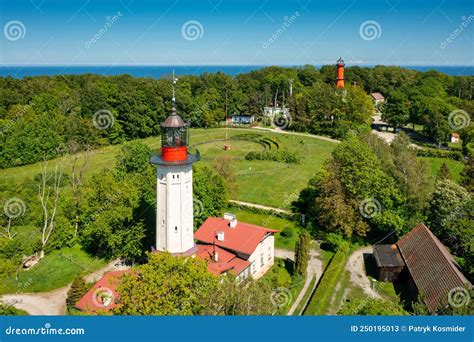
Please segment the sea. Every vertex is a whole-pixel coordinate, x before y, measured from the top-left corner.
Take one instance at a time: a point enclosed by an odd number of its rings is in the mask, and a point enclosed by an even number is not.
[[[33,76],[44,76],[63,75],[96,74],[110,76],[127,74],[136,77],[158,78],[169,77],[174,71],[177,76],[182,75],[199,75],[205,73],[211,73],[222,72],[234,76],[245,73],[265,67],[265,65],[243,66],[207,66],[145,66],[57,66],[0,66],[0,77],[5,77],[10,76],[16,78],[21,78]],[[460,76],[470,76],[474,75],[474,66],[402,66],[400,67],[426,72],[424,71],[435,70],[449,75]],[[292,67],[285,65],[281,65],[285,67]],[[365,65],[363,67],[371,67]]]

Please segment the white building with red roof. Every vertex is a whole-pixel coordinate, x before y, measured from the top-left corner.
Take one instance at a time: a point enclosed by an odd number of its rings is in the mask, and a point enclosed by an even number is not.
[[[236,216],[231,214],[225,214],[223,218],[209,217],[194,234],[195,239],[197,242],[197,256],[201,258],[209,261],[208,270],[215,274],[223,274],[227,272],[231,272],[239,279],[243,279],[249,277],[258,278],[264,274],[274,263],[274,234],[279,231],[242,222],[238,222]]]

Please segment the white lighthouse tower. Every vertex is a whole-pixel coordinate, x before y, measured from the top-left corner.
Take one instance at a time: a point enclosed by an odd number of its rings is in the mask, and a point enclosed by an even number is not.
[[[173,107],[170,115],[162,125],[162,145],[161,154],[151,157],[151,163],[157,165],[157,204],[156,243],[155,250],[160,251],[166,251],[176,255],[193,255],[196,251],[193,228],[193,200],[192,177],[192,164],[200,159],[198,155],[188,153],[188,147],[189,137],[188,126],[176,112],[173,95]]]

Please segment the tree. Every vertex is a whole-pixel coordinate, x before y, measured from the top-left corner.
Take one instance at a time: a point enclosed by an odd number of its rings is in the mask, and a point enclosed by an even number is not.
[[[207,217],[214,216],[220,216],[227,203],[228,192],[223,178],[208,167],[193,167],[193,184],[194,206],[195,207],[194,214],[194,220],[196,225],[200,225]]]
[[[468,191],[473,194],[474,190],[474,154],[471,154],[468,159],[467,163],[464,167],[461,174],[461,183],[466,189]]]
[[[229,193],[235,199],[238,194],[238,185],[236,181],[232,158],[228,156],[219,156],[214,159],[212,166],[214,170],[222,177],[225,183]]]
[[[67,294],[66,303],[68,307],[74,307],[78,301],[82,298],[87,291],[88,291],[89,287],[85,282],[82,276],[83,275],[79,275],[75,277]]]
[[[211,294],[209,304],[205,309],[203,314],[208,315],[269,315],[274,313],[276,308],[271,301],[272,287],[266,282],[262,280],[255,280],[248,278],[239,283],[232,274],[227,274],[220,279],[222,279],[218,287],[215,292]]]
[[[294,274],[302,276],[306,276],[308,263],[310,257],[309,253],[310,249],[310,236],[305,230],[300,233],[299,239],[295,247],[295,261]]]
[[[47,171],[47,163],[44,163],[41,175],[41,180],[38,186],[38,194],[43,212],[43,216],[41,232],[41,243],[40,258],[43,258],[46,245],[48,242],[55,227],[55,222],[58,204],[62,176],[62,172],[56,165],[54,172],[54,181],[52,185],[48,184],[50,177]],[[53,192],[52,199],[50,199],[51,191]]]
[[[440,168],[440,169],[437,174],[437,178],[436,176],[437,181],[448,180],[452,180],[451,172],[450,171],[448,166],[444,161],[443,163]]]
[[[462,187],[450,180],[443,180],[438,182],[432,196],[430,203],[429,214],[428,219],[432,230],[439,238],[447,237],[448,233],[446,231],[447,223],[452,219],[456,213],[469,198],[468,192]]]
[[[409,118],[409,101],[407,97],[403,92],[399,91],[393,91],[388,98],[382,109],[382,119],[394,128],[394,132],[397,127],[404,125],[408,122]]]
[[[133,178],[117,179],[112,172],[103,172],[92,177],[87,186],[89,190],[85,201],[88,205],[83,225],[81,240],[84,247],[94,254],[106,257],[122,257],[132,261],[139,259],[143,255],[143,250],[150,248],[142,246],[145,235],[144,225],[140,217],[135,216],[135,210],[140,206],[140,192]]]
[[[368,298],[362,299],[354,299],[345,304],[338,313],[340,315],[370,315],[374,316],[379,315],[390,315],[396,316],[409,315],[398,302],[367,297]]]
[[[173,256],[167,253],[148,253],[148,262],[133,269],[131,273],[123,275],[120,279],[117,289],[120,295],[115,313],[123,315],[196,315],[203,314],[212,303],[212,295],[217,291],[220,279],[210,273],[205,262],[197,258]]]

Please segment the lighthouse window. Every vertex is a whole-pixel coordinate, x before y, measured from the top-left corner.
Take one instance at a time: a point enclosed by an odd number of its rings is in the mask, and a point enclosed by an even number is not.
[[[178,227],[176,225],[175,227],[175,232],[179,231],[178,230]]]
[[[172,178],[175,179],[175,175],[173,174]]]
[[[177,176],[177,179],[179,179],[179,173]]]

